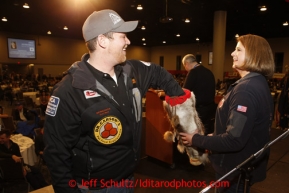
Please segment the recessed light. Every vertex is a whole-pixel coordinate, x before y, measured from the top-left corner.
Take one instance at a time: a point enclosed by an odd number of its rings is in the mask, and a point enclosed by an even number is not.
[[[261,6],[260,9],[260,11],[266,11],[267,9],[267,7],[265,6]]]
[[[23,8],[26,8],[27,9],[31,7],[26,3],[24,3]]]

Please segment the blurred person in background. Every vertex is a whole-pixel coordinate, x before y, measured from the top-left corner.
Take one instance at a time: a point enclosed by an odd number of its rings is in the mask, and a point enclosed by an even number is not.
[[[214,128],[214,120],[216,108],[215,99],[215,91],[216,93],[215,84],[215,78],[212,72],[208,69],[202,65],[198,63],[196,57],[192,54],[188,54],[183,57],[182,62],[185,69],[188,73],[185,80],[183,87],[193,92],[195,96],[196,100],[196,109],[201,120],[205,128],[205,135],[213,132]]]

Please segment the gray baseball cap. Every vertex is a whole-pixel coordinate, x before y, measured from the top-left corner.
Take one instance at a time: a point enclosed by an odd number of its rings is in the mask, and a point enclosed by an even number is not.
[[[115,11],[107,9],[99,11],[94,11],[86,20],[82,28],[83,35],[85,42],[86,42],[96,37],[101,34],[103,34],[109,32],[128,32],[132,31],[137,27],[138,23],[138,21],[129,21],[125,22]]]

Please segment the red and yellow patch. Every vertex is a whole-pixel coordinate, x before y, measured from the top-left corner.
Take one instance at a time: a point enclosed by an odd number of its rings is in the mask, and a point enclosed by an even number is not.
[[[122,126],[120,121],[117,117],[111,116],[107,116],[100,120],[96,125],[94,129],[94,133],[96,140],[103,144],[112,144],[116,142],[121,137],[122,131]]]

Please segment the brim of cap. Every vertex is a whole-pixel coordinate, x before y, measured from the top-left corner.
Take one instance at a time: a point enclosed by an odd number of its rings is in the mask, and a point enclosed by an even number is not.
[[[134,30],[137,26],[138,25],[138,21],[128,21],[126,22],[125,22],[120,26],[117,28],[111,30],[111,32],[130,32]]]

